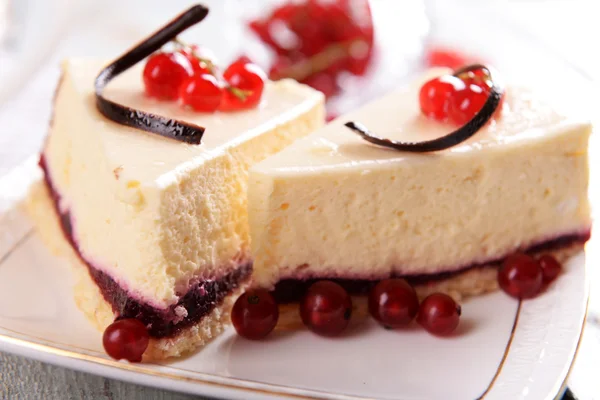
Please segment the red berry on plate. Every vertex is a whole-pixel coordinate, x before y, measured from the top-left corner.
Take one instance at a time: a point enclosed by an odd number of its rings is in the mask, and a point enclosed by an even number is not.
[[[442,293],[434,293],[425,298],[420,305],[417,317],[417,322],[426,330],[430,333],[439,336],[446,336],[451,334],[457,327],[459,323],[461,314],[461,306],[455,302],[454,298]]]
[[[551,255],[547,254],[541,256],[538,260],[540,266],[542,270],[543,279],[543,283],[547,284],[555,280],[557,276],[561,273],[562,268],[561,264]]]
[[[181,101],[183,105],[189,106],[196,111],[203,112],[212,112],[218,109],[222,100],[224,91],[222,86],[214,76],[207,74],[190,77],[181,85],[179,95]]]
[[[345,330],[349,323],[352,312],[352,301],[347,291],[338,284],[331,281],[319,281],[310,286],[307,291],[300,304],[300,313],[303,323],[312,331],[320,335],[327,336],[337,336]]]
[[[184,80],[193,75],[193,68],[188,58],[179,52],[174,53],[158,53],[151,56],[148,59],[143,72],[143,78],[147,95],[161,99],[168,100],[173,100],[177,98],[180,87]]]
[[[444,75],[430,80],[423,85],[420,90],[419,97],[420,106],[422,113],[428,117],[441,121],[446,121],[448,117],[449,101],[457,92],[465,89],[465,85],[462,80],[451,75]]]
[[[542,288],[543,278],[543,273],[539,263],[535,259],[528,255],[523,253],[516,253],[507,257],[498,271],[498,278],[499,286],[508,294],[513,297],[520,299],[525,299],[534,297],[539,294]]]
[[[222,107],[223,110],[235,110],[252,108],[259,104],[265,85],[266,77],[262,69],[253,63],[235,62],[228,67],[224,73],[224,78],[230,86],[225,92]]]
[[[417,315],[419,308],[419,302],[414,288],[407,283],[404,279],[386,279],[381,281],[370,290],[368,302],[370,314],[379,322],[386,327],[397,328],[408,325]]]
[[[125,359],[131,362],[141,362],[143,354],[147,348],[149,343],[149,334],[145,325],[139,320],[132,318],[128,318],[115,321],[105,329],[103,336],[103,345],[106,352],[109,356],[117,360]]]
[[[455,92],[449,99],[448,116],[453,123],[460,126],[464,125],[470,121],[481,109],[489,97],[489,88],[485,84],[479,85],[473,83],[469,83],[462,89]]]
[[[258,340],[267,336],[276,326],[279,316],[279,311],[278,306],[273,297],[267,290],[259,289],[253,289],[246,292],[239,297],[232,308],[231,317],[232,323],[238,334],[243,337],[253,340]]]

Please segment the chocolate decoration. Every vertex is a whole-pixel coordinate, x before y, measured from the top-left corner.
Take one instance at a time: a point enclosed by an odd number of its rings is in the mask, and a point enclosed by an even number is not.
[[[490,68],[480,64],[473,64],[454,71],[453,75],[458,77],[460,75],[472,71],[482,69],[487,71],[491,79],[492,85],[490,89],[490,94],[488,98],[481,109],[467,124],[444,136],[436,139],[420,142],[401,142],[380,137],[371,132],[363,125],[357,122],[348,122],[344,125],[357,133],[365,140],[376,145],[382,146],[405,152],[430,152],[444,150],[457,145],[467,140],[480,130],[492,117],[500,104],[501,99],[504,92],[504,87],[494,77]]]
[[[200,144],[205,128],[200,126],[171,119],[131,108],[114,102],[103,97],[103,90],[112,79],[152,54],[185,30],[203,20],[209,12],[208,8],[201,5],[196,5],[184,12],[160,29],[104,68],[97,76],[95,82],[96,105],[98,110],[107,118],[120,124],[160,135],[169,138],[192,144]]]

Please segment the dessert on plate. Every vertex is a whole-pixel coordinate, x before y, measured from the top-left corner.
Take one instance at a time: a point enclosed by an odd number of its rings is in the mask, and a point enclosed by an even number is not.
[[[208,10],[198,5],[114,62],[69,59],[63,63],[61,79],[56,92],[53,120],[39,163],[44,173],[45,185],[36,189],[32,201],[39,229],[47,238],[62,245],[71,257],[80,278],[75,290],[76,303],[101,330],[117,319],[134,318],[144,322],[151,340],[145,356],[157,359],[176,356],[202,345],[221,331],[233,299],[250,277],[252,263],[246,211],[247,170],[252,165],[319,127],[324,121],[323,95],[307,86],[288,80],[264,82],[254,66],[242,61],[233,64],[218,78],[211,60],[203,59],[198,48],[185,48],[171,52],[156,52],[184,29],[204,18]],[[165,100],[173,97],[172,86],[156,80],[162,68],[174,68],[166,76],[186,75],[179,103]],[[197,86],[210,95],[195,96]],[[198,73],[190,70],[189,65],[206,69]],[[145,66],[134,64],[151,55]]]
[[[509,84],[495,106],[488,97],[495,75],[483,65],[454,72],[444,69],[434,69],[412,84],[339,118],[250,169],[248,207],[254,264],[253,281],[255,286],[273,290],[276,300],[283,303],[298,300],[314,280],[329,279],[338,282],[350,293],[366,293],[378,279],[404,277],[422,298],[438,290],[456,298],[483,293],[497,288],[497,266],[514,252],[550,253],[560,260],[580,249],[590,236],[591,224],[588,196],[588,170],[587,149],[591,126],[588,121],[565,109],[548,103],[527,88]]]
[[[455,299],[501,288],[516,298],[533,297],[560,272],[560,261],[581,248],[590,236],[587,149],[591,123],[572,112],[545,101],[530,90],[513,84],[505,87],[495,71],[485,65],[471,65],[458,70],[432,69],[417,81],[324,126],[323,94],[292,80],[267,81],[258,66],[243,58],[221,71],[205,48],[183,44],[176,36],[208,15],[208,9],[196,5],[113,62],[67,59],[56,94],[52,125],[40,159],[45,184],[37,187],[30,201],[41,233],[71,258],[79,279],[74,292],[78,306],[102,330],[104,347],[113,358],[135,361],[175,357],[201,346],[216,336],[231,319],[241,336],[258,340],[273,330],[279,319],[279,304],[300,301],[300,319],[316,333],[333,336],[345,330],[354,308],[350,295],[369,294],[369,312],[386,327],[399,327],[416,320],[430,332],[449,336],[457,327],[461,310]],[[392,296],[404,310],[391,317],[385,313],[396,306],[377,302]],[[234,302],[250,281],[253,287]],[[537,261],[521,252],[547,257]]]

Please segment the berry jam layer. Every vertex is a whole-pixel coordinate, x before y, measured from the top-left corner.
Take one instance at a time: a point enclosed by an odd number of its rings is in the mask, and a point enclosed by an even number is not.
[[[219,305],[221,301],[251,275],[252,263],[248,262],[239,266],[236,270],[216,280],[208,280],[195,283],[177,303],[164,310],[142,303],[128,295],[127,291],[120,286],[113,278],[84,259],[73,236],[71,217],[68,211],[59,212],[60,195],[54,188],[47,170],[47,165],[42,154],[39,164],[44,172],[45,183],[49,192],[64,235],[81,260],[87,267],[91,277],[99,288],[105,300],[110,304],[117,319],[128,318],[135,318],[141,320],[148,328],[151,337],[160,338],[175,336],[183,329],[195,324]]]
[[[279,281],[272,292],[277,302],[281,304],[295,302],[299,301],[306,291],[309,286],[318,280],[328,279],[336,282],[346,289],[346,291],[352,295],[366,295],[379,280],[359,279],[352,279],[336,277],[324,277],[306,279],[288,278]],[[432,282],[437,282],[452,278],[468,271],[486,266],[499,266],[504,259],[499,259],[479,264],[474,264],[455,270],[431,274],[407,275],[396,275],[391,277],[406,279],[411,285],[425,285]],[[589,231],[581,234],[564,235],[535,245],[525,250],[525,252],[533,254],[546,251],[553,251],[558,250],[576,245],[582,245],[590,239],[591,234]]]

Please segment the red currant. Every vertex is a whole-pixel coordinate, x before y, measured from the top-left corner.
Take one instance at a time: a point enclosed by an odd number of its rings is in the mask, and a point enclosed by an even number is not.
[[[551,255],[547,254],[541,256],[538,260],[540,266],[542,270],[543,279],[543,283],[547,284],[555,280],[557,276],[561,273],[562,268],[561,264]]]
[[[368,301],[370,314],[379,322],[386,327],[397,328],[408,325],[417,315],[419,308],[419,302],[415,290],[403,279],[386,279],[379,282],[370,292]]]
[[[145,325],[139,320],[132,318],[128,318],[115,321],[105,329],[103,336],[103,345],[106,352],[109,356],[117,360],[125,359],[131,362],[141,362],[143,354],[147,348],[149,343],[149,334]]]
[[[271,22],[277,19],[281,20],[286,23],[290,21],[297,13],[302,6],[294,4],[288,3],[281,6],[275,9],[270,17],[270,22]]]
[[[326,114],[326,122],[329,122],[339,117],[339,115],[335,113],[331,112]]]
[[[461,126],[469,122],[481,109],[489,97],[489,88],[485,83],[480,85],[470,82],[462,89],[457,91],[450,97],[449,101],[448,114],[451,121],[455,124]]]
[[[483,69],[477,69],[469,71],[464,73],[457,76],[464,81],[467,86],[470,84],[474,84],[478,86],[481,86],[483,90],[489,91],[491,87],[491,79],[488,73]]]
[[[469,57],[459,51],[442,48],[430,48],[426,53],[426,62],[427,66],[432,67],[446,67],[456,69],[469,63]]]
[[[212,112],[218,109],[222,100],[224,91],[221,85],[214,76],[207,74],[203,74],[198,76],[194,76],[187,79],[181,86],[179,94],[182,104],[189,106],[196,111],[203,112]]]
[[[251,59],[248,56],[244,55],[240,55],[234,62],[235,63],[240,63],[244,64],[253,63]]]
[[[260,67],[252,63],[237,62],[230,65],[224,73],[224,78],[230,86],[225,92],[222,107],[223,110],[235,110],[252,108],[259,104],[265,86],[266,76]]]
[[[300,304],[300,313],[303,323],[312,331],[320,335],[327,336],[334,336],[338,335],[345,330],[349,323],[352,312],[352,301],[347,291],[338,284],[331,281],[319,281],[310,286]]]
[[[258,340],[267,336],[276,326],[279,316],[279,311],[278,306],[273,297],[268,291],[261,289],[254,289],[246,292],[239,297],[232,308],[231,319],[235,329],[239,335],[252,340]]]
[[[449,100],[459,91],[465,88],[464,82],[460,79],[451,75],[443,75],[443,76],[432,79],[425,83],[420,89],[419,98],[420,106],[422,113],[428,117],[441,121],[446,121],[448,117]]]
[[[312,75],[308,78],[301,82],[309,86],[310,86],[316,90],[320,91],[328,98],[333,96],[339,93],[340,88],[338,84],[334,75],[322,72]]]
[[[179,52],[174,53],[158,53],[149,57],[143,72],[143,78],[147,95],[161,99],[169,100],[173,100],[177,98],[180,87],[184,80],[193,75],[193,68],[188,58]]]
[[[278,56],[275,60],[269,71],[269,78],[275,80],[281,79],[286,77],[282,73],[288,68],[293,65],[292,60],[288,57],[282,56]]]
[[[286,54],[289,51],[278,44],[276,40],[274,40],[270,32],[270,21],[257,21],[251,21],[248,25],[250,29],[256,33],[265,44],[274,50],[277,54],[282,55]]]
[[[419,311],[417,317],[417,322],[426,330],[430,333],[439,336],[446,336],[451,334],[457,327],[459,323],[461,314],[461,306],[455,302],[453,298],[443,293],[435,293],[425,298],[419,307]]]
[[[542,269],[537,261],[533,258],[523,253],[516,253],[507,257],[498,271],[498,278],[499,286],[508,294],[513,297],[520,299],[532,298],[539,294],[542,288],[543,278],[543,274]]]
[[[213,52],[206,48],[201,47],[197,45],[191,45],[191,47],[180,50],[181,55],[182,54],[189,60],[194,72],[194,75],[209,74],[211,73],[206,62],[201,60],[205,60],[215,64],[216,57]]]

